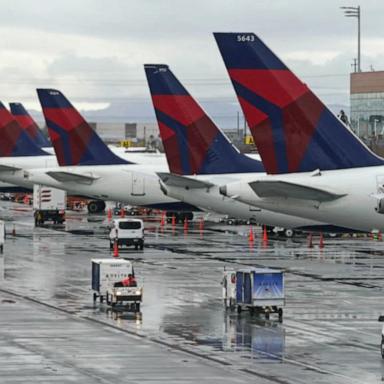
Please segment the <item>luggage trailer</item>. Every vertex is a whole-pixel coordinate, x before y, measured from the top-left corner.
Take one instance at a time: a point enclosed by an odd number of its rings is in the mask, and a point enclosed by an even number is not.
[[[266,268],[259,268],[249,267],[237,270],[224,270],[224,274],[222,283],[223,287],[223,297],[225,307],[232,310],[237,309],[238,314],[245,310],[249,310],[251,314],[264,314],[268,320],[270,313],[277,313],[280,321],[283,319],[283,308],[285,304],[284,279],[284,271]]]

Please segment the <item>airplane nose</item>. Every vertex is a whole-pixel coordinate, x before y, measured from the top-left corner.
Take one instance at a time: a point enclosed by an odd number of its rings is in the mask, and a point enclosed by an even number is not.
[[[223,187],[222,185],[219,189],[220,194],[225,195],[223,196],[227,196],[227,187],[225,184]]]

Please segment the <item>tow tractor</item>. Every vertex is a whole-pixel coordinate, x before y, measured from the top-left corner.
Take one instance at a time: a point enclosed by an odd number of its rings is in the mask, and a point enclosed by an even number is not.
[[[224,274],[222,282],[223,290],[223,296],[225,308],[233,310],[236,309],[239,314],[244,310],[248,309],[251,314],[264,314],[268,320],[271,313],[277,313],[280,321],[283,319],[283,307],[285,303],[284,284],[284,275],[283,271],[273,269],[248,267],[236,271],[224,269]]]
[[[98,298],[101,304],[103,302],[112,307],[119,306],[123,306],[129,310],[136,312],[140,312],[140,306],[143,296],[143,286],[137,284],[134,278],[135,276],[133,267],[130,261],[122,259],[92,259],[92,279],[93,301],[96,302]],[[122,283],[126,280],[132,278],[134,282],[131,286],[126,286]]]

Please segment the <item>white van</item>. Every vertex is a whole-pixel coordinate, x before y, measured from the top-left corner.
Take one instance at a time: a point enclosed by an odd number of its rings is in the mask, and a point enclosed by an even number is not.
[[[123,245],[129,246],[134,244],[136,251],[139,247],[142,250],[144,247],[144,224],[143,220],[139,219],[134,219],[123,218],[119,219],[114,219],[111,224],[111,227],[109,235],[110,243],[110,248],[112,249],[115,241],[117,241],[118,246]]]

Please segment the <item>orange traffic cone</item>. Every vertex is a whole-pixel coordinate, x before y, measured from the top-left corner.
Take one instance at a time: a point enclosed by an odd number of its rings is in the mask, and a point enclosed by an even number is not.
[[[172,227],[175,227],[176,223],[176,219],[175,215],[172,215],[172,222],[171,220]]]
[[[186,217],[184,220],[184,233],[187,233],[188,231],[188,221]]]
[[[125,217],[125,212],[124,208],[121,208],[120,213],[120,217],[123,218]]]
[[[160,225],[161,226],[163,227],[165,224],[165,212],[163,211],[161,216]]]
[[[324,242],[323,233],[320,233],[320,237],[319,248],[324,248]]]
[[[114,242],[113,249],[113,257],[117,258],[118,257],[119,257],[118,243],[116,239]]]
[[[308,248],[313,248],[312,235],[312,233],[309,233],[308,238]]]
[[[107,214],[108,221],[111,221],[112,217],[112,210],[113,209],[109,208]]]
[[[251,225],[250,227],[248,239],[250,243],[253,243],[254,241],[254,235],[253,230]]]
[[[264,224],[263,237],[263,242],[266,243],[268,242],[268,238],[267,229],[265,225]]]
[[[203,232],[204,228],[204,218],[202,217],[199,223],[199,228],[200,232]]]

